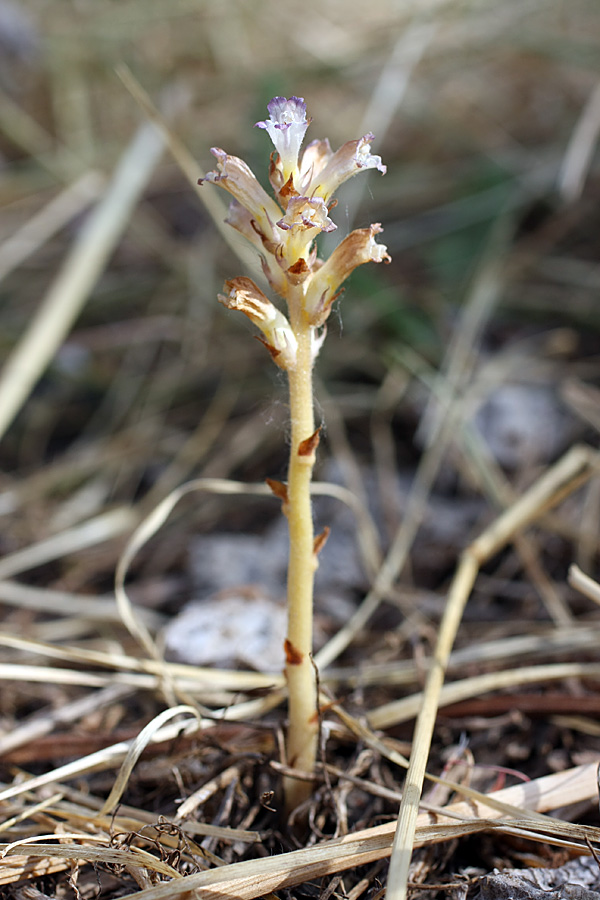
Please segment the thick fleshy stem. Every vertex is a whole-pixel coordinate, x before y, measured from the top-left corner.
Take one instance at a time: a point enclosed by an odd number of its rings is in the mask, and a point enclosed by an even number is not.
[[[327,141],[312,142],[299,158],[300,148],[309,123],[303,98],[275,97],[268,105],[269,119],[256,124],[267,131],[275,147],[268,176],[276,198],[269,197],[244,161],[213,147],[218,167],[201,180],[218,184],[234,197],[228,221],[261,252],[264,272],[272,289],[287,302],[289,318],[285,316],[250,278],[243,276],[227,281],[220,301],[229,308],[243,312],[262,332],[261,340],[277,365],[288,373],[291,426],[291,443],[287,485],[270,481],[274,494],[281,499],[289,522],[288,629],[285,646],[289,699],[288,764],[310,775],[314,771],[319,731],[316,676],[312,661],[313,582],[317,554],[327,537],[328,528],[315,541],[310,498],[310,486],[320,432],[314,428],[312,365],[325,335],[325,324],[342,283],[356,267],[367,262],[390,262],[385,246],[374,241],[382,226],[376,225],[354,231],[341,242],[328,261],[319,260],[313,239],[337,227],[328,216],[333,206],[332,195],[341,184],[359,172],[374,168],[386,172],[380,158],[370,153],[371,133],[347,143],[333,154]],[[285,780],[285,806],[289,813],[312,794],[311,784],[291,777]]]
[[[310,489],[318,435],[314,427],[312,380],[312,330],[306,319],[298,288],[298,296],[289,297],[288,303],[291,326],[298,343],[295,365],[288,370],[291,436],[286,508],[289,530],[289,561],[287,591],[288,607],[288,630],[285,644],[289,723],[287,741],[287,761],[289,765],[311,774],[316,760],[318,732],[317,687],[312,659],[313,607],[313,588],[316,563]],[[312,793],[311,783],[289,777],[285,782],[285,809],[290,812]]]

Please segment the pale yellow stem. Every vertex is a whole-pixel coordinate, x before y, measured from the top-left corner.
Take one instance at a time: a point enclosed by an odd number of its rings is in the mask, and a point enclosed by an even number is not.
[[[314,448],[308,452],[306,443],[315,432],[314,423],[312,385],[311,329],[305,320],[300,298],[289,299],[290,321],[298,343],[296,366],[288,371],[291,430],[291,440],[287,492],[287,513],[289,529],[288,608],[288,627],[286,645],[286,676],[289,694],[289,724],[287,742],[287,760],[289,765],[307,772],[312,772],[315,765],[318,733],[317,699],[316,678],[311,658],[313,623],[313,588],[315,564],[313,523],[310,495],[310,486],[315,458]],[[311,784],[290,778],[285,781],[285,800],[288,813],[311,794]]]

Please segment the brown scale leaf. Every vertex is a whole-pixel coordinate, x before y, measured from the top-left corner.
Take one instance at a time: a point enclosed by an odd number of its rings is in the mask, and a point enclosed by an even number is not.
[[[323,530],[315,537],[313,545],[313,553],[317,557],[325,545],[329,537],[331,530],[329,526],[325,526]]]
[[[284,505],[288,502],[288,494],[287,485],[280,481],[269,478],[265,478],[266,483],[272,492],[274,496],[281,500]]]
[[[284,642],[284,648],[286,659],[286,663],[289,665],[300,665],[303,660],[303,654],[286,638]]]
[[[311,436],[300,442],[297,453],[302,457],[307,457],[313,454],[319,445],[321,426],[319,426]]]

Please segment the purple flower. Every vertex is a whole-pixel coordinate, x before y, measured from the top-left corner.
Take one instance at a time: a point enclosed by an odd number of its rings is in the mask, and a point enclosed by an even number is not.
[[[277,225],[284,230],[316,228],[320,232],[329,232],[335,230],[337,226],[333,222],[328,215],[328,209],[324,201],[320,198],[294,197],[289,200],[285,216],[278,221]]]
[[[268,103],[269,120],[256,122],[256,126],[267,131],[279,155],[283,169],[284,182],[297,167],[299,150],[310,121],[306,115],[306,105],[303,98],[293,97],[288,99],[283,97],[275,97]]]

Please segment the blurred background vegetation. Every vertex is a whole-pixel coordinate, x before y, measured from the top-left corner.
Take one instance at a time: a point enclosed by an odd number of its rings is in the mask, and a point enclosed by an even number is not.
[[[448,348],[472,328],[455,391],[472,390],[472,416],[501,385],[526,387],[521,420],[539,405],[528,389],[550,391],[554,418],[502,437],[516,450],[507,460],[484,432],[492,453],[517,482],[528,466],[549,463],[576,433],[591,427],[580,396],[598,380],[599,188],[596,137],[599,128],[600,8],[594,0],[377,0],[369,5],[348,0],[252,0],[0,0],[0,357],[7,361],[18,346],[145,116],[115,72],[124,64],[163,111],[173,132],[204,170],[212,168],[211,145],[242,156],[265,184],[270,142],[255,125],[272,95],[303,95],[313,121],[308,137],[329,137],[333,147],[373,130],[374,148],[389,168],[385,177],[373,172],[347,185],[334,212],[336,242],[353,227],[381,221],[392,265],[362,267],[348,283],[318,365],[326,421],[333,397],[359,460],[411,469],[428,436],[415,434],[433,385],[448,382]],[[207,474],[257,480],[285,474],[285,394],[281,378],[242,322],[215,302],[224,278],[247,272],[213,224],[200,195],[192,187],[167,149],[145,178],[142,191],[71,326],[8,426],[0,448],[3,514],[12,520],[0,539],[3,554],[118,502],[155,501],[189,476]],[[52,204],[75,185],[83,184],[70,213],[59,216]],[[74,569],[59,576],[72,588],[89,587],[94,575]],[[382,409],[388,429],[379,443],[370,427],[372,409]],[[229,527],[252,527],[251,519],[226,505]],[[209,527],[215,501],[194,512],[197,527]],[[476,300],[483,272],[494,296]],[[179,545],[154,565],[177,565]],[[96,576],[110,580],[101,553]],[[328,436],[335,452],[336,429],[330,420]],[[63,501],[76,495],[79,503],[64,510]]]

